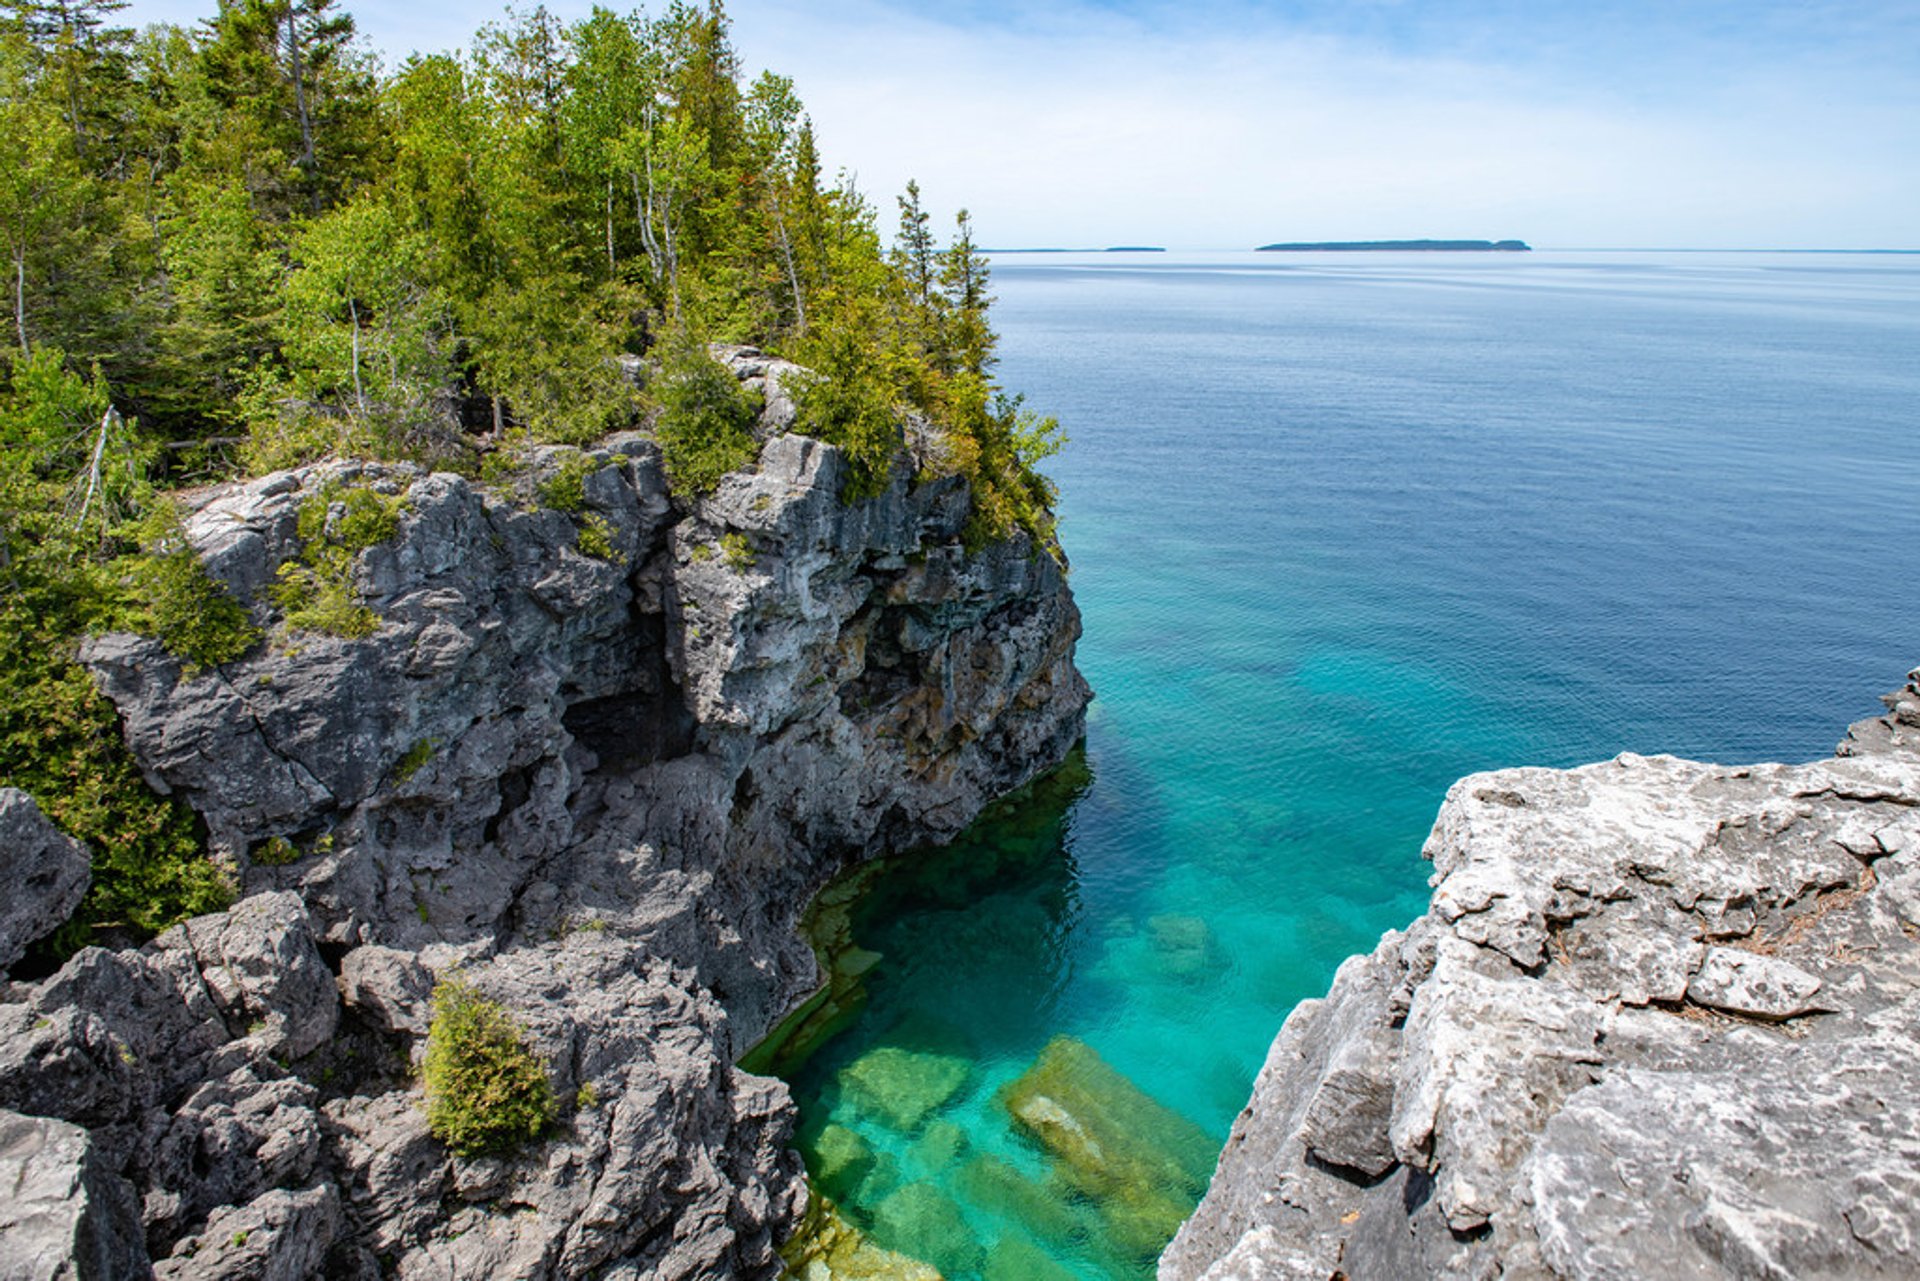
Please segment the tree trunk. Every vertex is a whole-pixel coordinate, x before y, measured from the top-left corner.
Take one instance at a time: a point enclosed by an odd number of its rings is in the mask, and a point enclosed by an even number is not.
[[[366,405],[360,370],[360,328],[356,300],[349,294],[349,307],[353,330],[352,339],[352,370],[358,409],[363,416],[366,411]]]
[[[111,430],[120,422],[120,416],[116,408],[109,405],[100,423],[88,470],[86,491],[75,521],[75,531],[83,529],[94,498],[101,485],[104,454]]]
[[[15,309],[16,328],[21,352],[23,356],[31,356],[31,351],[25,324],[25,245],[15,246],[14,261],[16,281],[15,296]]]
[[[665,273],[660,248],[653,233],[649,197],[642,195],[639,173],[630,173],[636,209],[636,216],[640,226],[642,241],[652,273],[656,281],[663,278]]]
[[[291,73],[302,140],[302,152],[298,162],[303,172],[311,176],[316,163],[313,130],[305,92],[300,38],[297,27],[297,5],[289,2],[287,10],[287,35]]]
[[[806,326],[804,302],[782,209],[777,193],[772,193],[771,198],[775,215],[775,223],[779,238],[779,242],[794,301],[797,332],[804,333]]]
[[[604,204],[606,245],[610,281],[617,275],[617,268],[615,250],[613,217],[614,197],[613,181],[610,177],[606,182]]]

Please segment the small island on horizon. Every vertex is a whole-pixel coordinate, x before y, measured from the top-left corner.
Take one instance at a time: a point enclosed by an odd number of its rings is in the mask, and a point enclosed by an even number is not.
[[[1521,240],[1509,239],[1496,241],[1482,240],[1459,240],[1415,239],[1407,240],[1325,242],[1288,242],[1268,244],[1257,248],[1262,252],[1438,251],[1463,252],[1481,251],[1516,252],[1530,251],[1531,247]]]

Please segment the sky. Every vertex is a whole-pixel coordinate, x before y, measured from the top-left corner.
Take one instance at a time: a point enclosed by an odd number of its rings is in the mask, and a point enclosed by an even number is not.
[[[829,171],[844,169],[890,218],[893,196],[913,177],[939,220],[967,206],[980,243],[993,247],[1159,245],[1180,249],[1237,249],[1274,241],[1433,237],[1522,238],[1538,247],[1920,248],[1920,0],[1586,0],[1223,0],[1058,0],[1042,5],[993,0],[847,0],[828,6],[784,0],[731,0],[735,43],[750,74],[766,68],[790,76],[814,121]],[[409,52],[462,48],[494,10],[399,0],[346,0],[367,42],[395,64]],[[190,22],[211,13],[214,0],[133,0],[122,20]],[[588,3],[548,0],[561,17],[585,16]]]

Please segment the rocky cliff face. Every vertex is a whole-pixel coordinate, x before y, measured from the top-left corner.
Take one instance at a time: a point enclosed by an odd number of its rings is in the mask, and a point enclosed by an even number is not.
[[[566,512],[518,498],[448,475],[350,463],[308,468],[202,494],[186,522],[200,555],[273,635],[248,658],[217,670],[189,672],[154,642],[119,634],[93,640],[84,656],[123,714],[128,740],[154,785],[190,801],[242,888],[233,910],[187,923],[137,951],[85,950],[50,980],[0,987],[1,1166],[69,1188],[26,1226],[0,1223],[10,1256],[81,1259],[77,1275],[127,1276],[147,1254],[162,1277],[765,1277],[804,1200],[785,1087],[731,1065],[815,984],[815,961],[793,929],[809,892],[846,861],[953,837],[987,801],[1058,761],[1080,734],[1088,691],[1071,662],[1079,621],[1057,563],[1022,542],[968,552],[959,540],[969,501],[960,481],[915,482],[912,459],[876,499],[842,505],[840,454],[783,428],[774,394],[759,464],[692,505],[670,501],[656,448],[641,436],[617,439],[582,464],[555,451],[537,466],[549,478],[571,465],[583,500]],[[434,981],[454,971],[524,1024],[563,1104],[549,1134],[513,1158],[454,1158],[427,1131],[416,1079]],[[343,496],[361,487],[403,501],[396,535],[357,556],[353,585],[380,625],[363,639],[281,631],[270,588],[278,568],[302,555],[300,516],[348,519]],[[748,380],[780,372],[737,351],[729,359]]]
[[[1570,771],[1515,769],[1465,778],[1450,790],[1425,851],[1436,866],[1428,915],[1340,967],[1327,998],[1303,1002],[1284,1023],[1202,1204],[1161,1259],[1162,1279],[1486,1277],[1894,1277],[1920,1274],[1920,823],[1920,683],[1889,698],[1892,715],[1855,726],[1837,759],[1801,766],[1726,767],[1634,755]]]

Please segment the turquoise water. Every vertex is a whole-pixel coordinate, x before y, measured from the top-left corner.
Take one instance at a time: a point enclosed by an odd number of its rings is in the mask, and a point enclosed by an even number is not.
[[[940,1263],[951,1276],[1039,1276],[1042,1256],[1075,1277],[1147,1276],[1140,1226],[1165,1213],[1111,1205],[1123,1194],[1056,1161],[1011,1122],[1003,1091],[1058,1034],[1070,1035],[1216,1144],[1225,1134],[1277,1027],[1295,1001],[1322,993],[1339,961],[1425,909],[1420,845],[1448,783],[1471,770],[1665,751],[1725,760],[1818,757],[1920,658],[1920,598],[1908,581],[1920,533],[1920,260],[1850,255],[1573,254],[1523,255],[1118,255],[1003,257],[994,263],[1005,382],[1063,421],[1073,442],[1049,469],[1062,485],[1061,526],[1086,627],[1079,662],[1096,691],[1083,768],[988,825],[969,849],[907,864],[877,888],[856,930],[884,959],[869,976],[867,1012],[796,1075],[805,1149],[817,1167],[827,1126],[841,1158],[828,1190],[877,1240]],[[1125,1095],[1143,1133],[1176,1134],[1179,1123]],[[912,1106],[890,1115],[874,1089],[904,1071]]]

